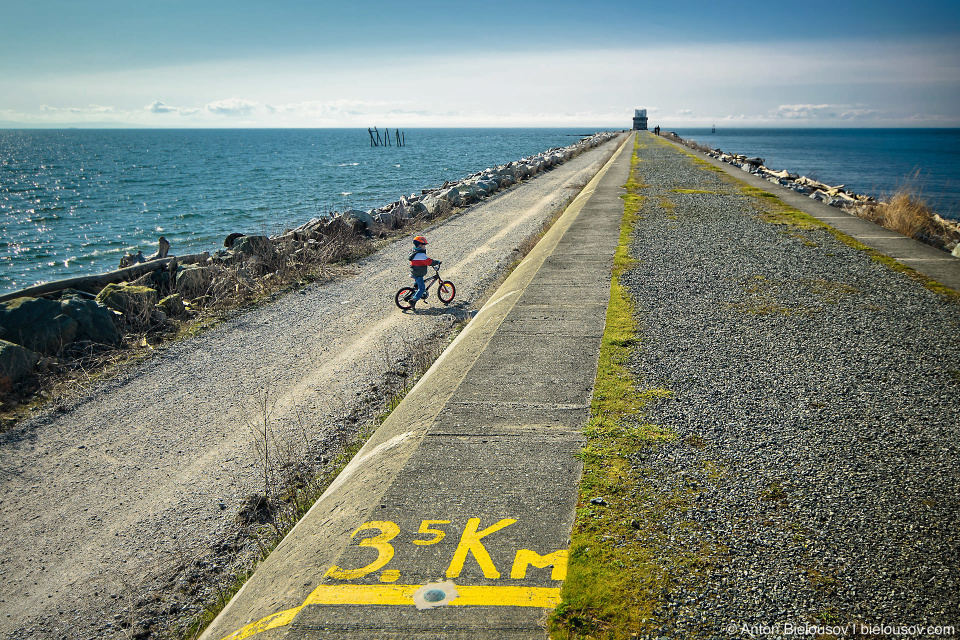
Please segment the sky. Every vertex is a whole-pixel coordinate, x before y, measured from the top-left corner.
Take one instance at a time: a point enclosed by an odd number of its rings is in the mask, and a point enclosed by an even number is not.
[[[651,127],[949,127],[960,127],[960,3],[955,0],[756,2],[609,0],[431,1],[311,0],[0,0],[0,127],[520,127],[539,126],[630,128],[634,108],[647,108]]]

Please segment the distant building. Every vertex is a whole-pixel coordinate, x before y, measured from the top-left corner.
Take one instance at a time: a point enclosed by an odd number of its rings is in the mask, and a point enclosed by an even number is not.
[[[647,109],[635,109],[635,114],[633,120],[633,130],[648,130]]]

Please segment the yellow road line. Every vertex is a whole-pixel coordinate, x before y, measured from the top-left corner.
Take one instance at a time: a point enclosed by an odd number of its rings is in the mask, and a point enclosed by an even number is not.
[[[261,632],[288,625],[305,605],[414,605],[414,595],[423,585],[320,585],[312,592],[301,606],[276,613],[249,624],[222,640],[243,640]],[[509,606],[553,608],[560,602],[560,588],[511,586],[457,586],[458,597],[450,601],[449,606]]]

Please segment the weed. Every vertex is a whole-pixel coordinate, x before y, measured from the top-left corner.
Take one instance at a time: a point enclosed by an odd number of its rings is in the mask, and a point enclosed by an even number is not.
[[[839,583],[835,573],[824,573],[815,569],[806,569],[807,578],[812,588],[817,591],[820,595],[835,595],[838,589]]]
[[[765,489],[760,492],[760,499],[769,502],[777,502],[785,505],[789,497],[787,493],[780,483],[776,482],[772,482]]]
[[[661,207],[669,214],[673,214],[676,207],[676,204],[665,195],[661,195],[659,198]]]
[[[828,624],[835,624],[843,621],[842,620],[836,607],[830,606],[821,610],[816,616],[819,621]]]

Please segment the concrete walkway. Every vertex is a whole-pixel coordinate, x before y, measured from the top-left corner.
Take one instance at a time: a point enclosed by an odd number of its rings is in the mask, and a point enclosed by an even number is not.
[[[544,616],[559,600],[582,466],[576,459],[589,410],[609,294],[609,280],[623,209],[621,185],[627,181],[633,136],[627,136],[626,142],[379,429],[306,516],[269,557],[202,637],[206,640],[229,638],[543,638]]]
[[[956,291],[960,291],[960,258],[846,212],[819,202],[781,185],[773,183],[704,154],[699,153],[665,138],[659,138],[725,171],[735,178],[755,187],[762,189],[779,197],[784,203],[818,219],[869,247],[878,251]]]

